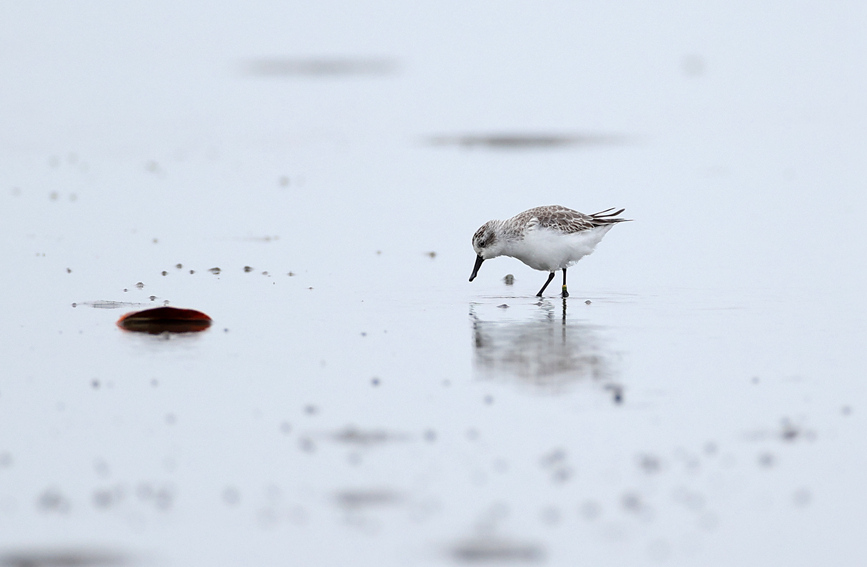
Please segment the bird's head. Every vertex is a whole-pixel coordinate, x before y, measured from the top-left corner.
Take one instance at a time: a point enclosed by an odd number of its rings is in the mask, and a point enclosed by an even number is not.
[[[475,278],[481,265],[484,260],[496,257],[502,255],[505,241],[497,231],[500,225],[499,221],[488,221],[477,230],[472,239],[472,244],[477,256],[473,271],[469,281],[473,281]]]

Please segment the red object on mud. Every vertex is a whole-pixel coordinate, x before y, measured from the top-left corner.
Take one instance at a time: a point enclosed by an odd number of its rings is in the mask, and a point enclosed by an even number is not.
[[[123,330],[153,334],[159,334],[165,332],[177,333],[196,332],[203,331],[210,327],[212,319],[202,312],[195,310],[170,307],[158,307],[129,313],[124,315],[117,321],[117,325]]]

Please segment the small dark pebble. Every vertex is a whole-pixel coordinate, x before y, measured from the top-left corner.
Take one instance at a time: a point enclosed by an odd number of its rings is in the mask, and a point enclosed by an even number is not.
[[[253,267],[249,266],[244,266],[243,270],[247,273],[251,272],[255,269]]]
[[[183,267],[184,266],[180,263],[179,263],[175,265],[176,269],[182,269]]]
[[[590,305],[592,303],[591,300],[586,300],[585,303],[586,305]]]
[[[505,285],[509,285],[510,286],[514,284],[514,279],[515,281],[514,275],[511,274],[507,274],[503,279]]]
[[[67,273],[71,273],[73,271],[69,268],[66,268]]]
[[[214,267],[208,270],[208,271],[212,273],[213,274],[220,274],[221,270],[219,267]]]
[[[137,289],[143,289],[144,285],[143,282],[137,282],[135,285]]]
[[[162,271],[161,274],[163,276],[167,276],[168,272],[166,271]]]
[[[506,304],[502,304],[497,306],[499,307],[497,308],[504,308],[502,309],[508,308],[510,307]]]

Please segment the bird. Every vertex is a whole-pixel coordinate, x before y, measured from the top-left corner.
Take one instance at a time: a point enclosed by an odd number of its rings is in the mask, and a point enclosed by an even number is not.
[[[558,205],[531,208],[506,220],[491,220],[482,225],[473,235],[472,244],[477,256],[469,282],[475,279],[482,264],[486,260],[504,255],[516,258],[533,269],[550,272],[547,279],[536,296],[541,297],[559,269],[563,272],[562,298],[569,297],[566,282],[567,269],[592,252],[603,237],[616,223],[632,220],[617,217],[626,209],[615,210],[611,208],[589,215]]]

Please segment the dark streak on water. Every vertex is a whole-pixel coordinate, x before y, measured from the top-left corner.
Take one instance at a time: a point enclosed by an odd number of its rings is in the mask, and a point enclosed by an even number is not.
[[[395,60],[374,58],[369,59],[351,58],[265,58],[246,61],[241,64],[242,73],[249,76],[266,77],[315,77],[391,75],[397,72],[398,66]]]
[[[126,557],[117,553],[102,550],[88,549],[41,550],[31,550],[8,551],[0,553],[0,567],[91,567],[128,565],[131,561]]]
[[[543,149],[567,147],[587,147],[621,145],[625,144],[627,140],[624,136],[611,134],[583,134],[531,133],[496,133],[492,134],[468,134],[432,136],[427,139],[428,144],[436,146],[457,146],[470,148],[481,147],[493,149]]]
[[[489,538],[463,540],[451,547],[449,554],[453,560],[463,563],[527,563],[544,561],[545,556],[543,548],[535,544],[514,542],[509,540]]]

